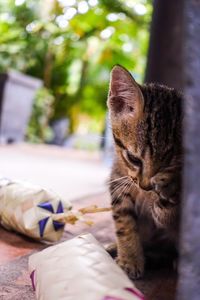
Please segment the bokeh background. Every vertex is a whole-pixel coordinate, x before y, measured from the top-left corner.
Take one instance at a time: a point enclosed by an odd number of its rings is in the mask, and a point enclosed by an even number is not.
[[[113,156],[112,136],[107,114],[106,102],[108,90],[109,74],[113,65],[120,64],[127,68],[138,82],[157,82],[181,90],[186,95],[183,108],[185,114],[183,139],[184,143],[185,168],[183,190],[184,199],[183,212],[182,248],[178,299],[199,299],[199,248],[199,180],[200,176],[199,161],[200,144],[198,138],[199,134],[200,90],[199,86],[200,70],[199,52],[200,44],[200,1],[194,0],[67,0],[0,0],[0,174],[4,177],[29,181],[57,192],[64,199],[70,200],[82,207],[89,204],[110,205],[110,199],[107,192],[111,161]],[[36,299],[30,288],[29,274],[24,269],[30,252],[36,248],[36,243],[29,245],[24,238],[6,231],[0,226],[0,268],[5,276],[0,276],[0,294],[6,299]],[[147,276],[144,281],[137,281],[148,299],[175,299],[177,274],[160,272],[153,276]],[[105,218],[101,217],[95,229],[97,238],[103,243],[105,237],[110,235],[110,228]],[[75,230],[69,236],[80,233]]]
[[[121,64],[129,70],[138,82],[142,82],[144,76],[148,46],[152,6],[152,0],[35,0],[1,0],[0,5],[0,72],[4,73],[13,69],[42,80],[42,87],[38,89],[34,99],[31,116],[26,131],[25,140],[34,143],[44,143],[57,144],[65,146],[90,150],[95,150],[102,146],[106,125],[106,103],[110,71],[114,64]],[[16,115],[21,112],[16,111]]]

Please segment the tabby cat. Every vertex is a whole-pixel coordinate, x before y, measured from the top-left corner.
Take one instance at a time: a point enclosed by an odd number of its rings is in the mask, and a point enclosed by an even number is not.
[[[175,90],[162,85],[154,84],[141,85],[137,84],[128,71],[117,64],[112,70],[108,100],[108,105],[116,153],[109,184],[113,216],[116,228],[117,246],[117,262],[128,274],[133,279],[139,278],[144,274],[145,260],[145,252],[155,256],[160,252],[160,260],[164,260],[170,252],[176,255],[177,250],[180,204],[182,157],[182,95]]]

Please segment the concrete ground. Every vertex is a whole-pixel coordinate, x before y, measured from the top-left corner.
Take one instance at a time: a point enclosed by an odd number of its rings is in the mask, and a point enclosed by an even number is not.
[[[0,227],[0,300],[32,300],[36,299],[31,284],[28,271],[28,259],[31,254],[41,250],[46,246],[43,244],[35,242],[30,239],[15,233],[11,233]],[[135,281],[134,284],[145,294],[145,300],[175,300],[176,280],[176,274],[171,270],[164,269],[150,272],[146,272],[143,279]],[[90,217],[94,224],[92,227],[86,225],[79,221],[76,225],[66,225],[62,241],[70,239],[80,234],[88,232],[92,233],[100,243],[104,244],[104,245],[114,241],[114,228],[111,216],[111,212],[106,212],[104,213],[96,214]],[[95,204],[102,206],[106,206],[109,200],[107,194],[106,198],[104,192],[103,194],[87,197],[74,202],[75,207],[78,208]]]
[[[0,174],[8,177],[27,180],[54,190],[63,197],[73,201],[74,208],[78,208],[96,204],[103,207],[109,205],[110,200],[107,192],[107,186],[106,182],[109,173],[109,169],[103,165],[98,154],[90,154],[82,152],[72,151],[52,146],[38,145],[29,145],[24,144],[20,145],[0,146]],[[0,300],[35,300],[35,295],[32,289],[28,271],[28,259],[31,254],[41,250],[45,245],[13,232],[9,232],[0,226]],[[176,287],[176,274],[171,270],[160,270],[153,272],[146,272],[145,277],[141,280],[135,282],[136,286],[142,291],[148,300],[174,300]],[[114,229],[111,212],[107,212],[90,216],[94,224],[91,228],[79,221],[76,225],[66,225],[65,232],[61,241],[64,241],[84,232],[90,232],[97,238],[100,243],[105,244],[112,242],[115,238]]]
[[[106,181],[109,175],[109,168],[103,165],[100,155],[97,153],[76,151],[54,146],[22,144],[14,144],[16,145],[2,146],[0,148],[0,176],[5,176],[12,179],[25,180],[53,190],[63,197],[69,200],[73,200],[96,194],[106,191],[107,187]]]

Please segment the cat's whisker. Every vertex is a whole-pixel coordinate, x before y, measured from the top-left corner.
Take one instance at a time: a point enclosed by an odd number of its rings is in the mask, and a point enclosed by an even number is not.
[[[121,182],[116,184],[116,187],[111,191],[111,195],[112,195],[118,190],[123,187],[126,182],[127,181],[123,181]]]
[[[115,204],[119,198],[123,195],[124,192],[125,194],[125,191],[129,190],[130,186],[130,181],[129,180],[125,182],[124,183],[123,185],[125,186],[120,186],[121,190],[122,189],[120,194],[116,197],[116,199],[113,203],[114,206]]]
[[[115,205],[116,204],[118,199],[120,199],[123,194],[127,191],[129,187],[129,183],[127,182],[124,187],[124,189],[123,187],[121,193],[117,196],[115,202],[114,200],[113,205]]]
[[[128,180],[121,182],[123,183],[118,184],[116,188],[112,191],[111,190],[111,195],[112,197],[119,193],[121,189],[124,189],[122,188],[126,185],[127,181]],[[118,200],[118,197],[117,198]]]
[[[125,189],[124,194],[126,191],[126,193],[130,191],[131,186],[131,182],[129,180],[126,190]]]
[[[116,181],[110,183],[116,185],[116,187],[121,184],[123,184],[127,182],[128,178],[127,176],[123,176],[125,177],[121,177],[120,180],[116,180]]]
[[[137,187],[138,189],[139,186],[137,182],[136,182],[132,179],[130,180],[131,186],[132,187]]]
[[[124,187],[123,187],[121,192],[118,196],[119,199],[121,196],[122,196],[126,189],[129,184],[128,182],[127,182]]]
[[[116,195],[118,193],[120,194],[116,196],[116,201],[112,203],[114,204],[112,205],[114,205],[117,201],[123,194],[124,193],[128,190],[129,191],[132,187],[136,187],[138,185],[132,180],[131,180],[129,176],[123,176],[123,177],[115,179],[113,182],[116,182],[116,187],[111,191],[111,195],[112,197]],[[122,182],[117,182],[120,181]]]
[[[110,183],[124,179],[128,177],[129,176],[123,176],[109,181]]]
[[[108,184],[118,181],[122,180],[123,179],[130,177],[128,176],[124,176],[113,180],[108,181]]]

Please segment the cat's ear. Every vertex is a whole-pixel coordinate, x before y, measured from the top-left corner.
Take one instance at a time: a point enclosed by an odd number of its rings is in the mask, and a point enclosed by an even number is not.
[[[111,113],[115,115],[124,113],[125,114],[130,114],[134,116],[138,116],[142,113],[144,106],[144,99],[141,91],[138,85],[128,71],[121,66],[117,65],[112,69],[111,74],[109,92],[108,99],[107,103]]]

